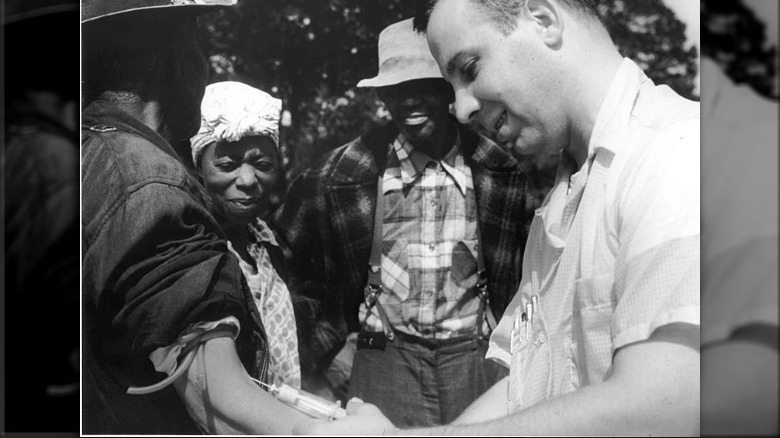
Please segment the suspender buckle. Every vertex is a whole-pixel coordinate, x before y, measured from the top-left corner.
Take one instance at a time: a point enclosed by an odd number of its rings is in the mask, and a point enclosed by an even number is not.
[[[487,303],[488,299],[488,295],[487,284],[488,284],[486,272],[483,270],[478,272],[478,276],[477,281],[475,286],[476,288],[478,297],[484,302]]]
[[[362,321],[364,326],[371,312],[372,308],[376,305],[379,315],[381,321],[383,326],[384,332],[388,340],[393,341],[394,337],[394,333],[383,307],[378,301],[378,295],[382,292],[383,288],[380,286],[372,283],[368,283],[365,288],[365,301],[367,306],[365,319]]]
[[[368,283],[365,288],[365,301],[368,312],[374,306],[378,298],[378,296],[382,291],[382,287],[378,285]]]

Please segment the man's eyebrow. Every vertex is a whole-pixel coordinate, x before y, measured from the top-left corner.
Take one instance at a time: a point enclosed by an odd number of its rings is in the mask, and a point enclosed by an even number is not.
[[[448,76],[452,75],[455,73],[456,69],[456,65],[460,58],[464,57],[466,53],[462,51],[458,51],[453,57],[451,57],[447,63],[446,68],[446,72]]]

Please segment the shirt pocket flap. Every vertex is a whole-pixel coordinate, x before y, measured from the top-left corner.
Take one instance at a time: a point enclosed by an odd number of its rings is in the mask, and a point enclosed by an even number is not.
[[[462,286],[463,282],[473,277],[477,272],[478,267],[477,265],[476,250],[477,240],[469,240],[467,241],[459,241],[453,248],[451,263],[451,275],[456,284]]]

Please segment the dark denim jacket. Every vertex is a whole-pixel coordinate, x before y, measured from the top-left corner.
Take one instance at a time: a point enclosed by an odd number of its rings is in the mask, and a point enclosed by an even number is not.
[[[82,259],[83,331],[83,433],[198,433],[172,386],[152,395],[126,395],[127,386],[145,386],[166,376],[154,370],[148,355],[159,347],[171,344],[189,324],[200,321],[212,321],[231,315],[237,317],[242,327],[236,341],[240,359],[250,374],[264,378],[267,353],[262,325],[236,258],[228,252],[224,234],[210,212],[204,189],[186,170],[175,151],[161,136],[108,102],[96,101],[84,110],[82,133]]]

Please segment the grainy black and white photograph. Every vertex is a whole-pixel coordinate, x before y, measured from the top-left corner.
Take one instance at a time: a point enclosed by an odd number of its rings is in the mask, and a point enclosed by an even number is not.
[[[535,435],[777,435],[778,28],[776,0],[72,0],[4,1],[3,268],[3,432],[96,435]]]

